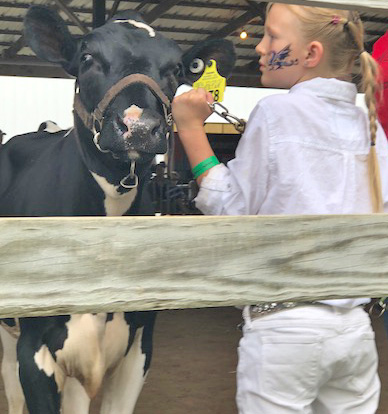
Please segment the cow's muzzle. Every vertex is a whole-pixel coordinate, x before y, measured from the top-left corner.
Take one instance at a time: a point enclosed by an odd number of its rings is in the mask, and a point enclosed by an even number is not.
[[[164,138],[159,141],[167,143],[157,148],[153,148],[153,153],[162,153],[166,152],[166,146],[167,145],[171,160],[174,146],[173,140],[174,136],[173,129],[173,119],[171,111],[171,102],[154,80],[148,76],[143,74],[133,74],[125,77],[109,89],[92,113],[88,113],[81,100],[78,87],[75,93],[74,100],[74,111],[83,123],[93,134],[93,141],[99,151],[106,153],[111,153],[114,158],[118,157],[109,150],[102,149],[99,143],[101,130],[103,126],[105,113],[112,101],[116,98],[118,94],[131,85],[136,84],[141,84],[146,86],[159,102],[163,109],[164,120],[167,127]],[[120,183],[123,188],[127,189],[131,189],[138,186],[138,178],[135,173],[135,169],[137,154],[133,157],[130,155],[131,160],[130,171],[128,175],[122,179]],[[129,155],[132,148],[128,148]]]
[[[101,148],[99,144],[100,135],[103,125],[105,113],[112,101],[116,98],[118,94],[131,85],[136,84],[142,84],[146,86],[157,99],[160,103],[163,109],[164,120],[167,126],[166,139],[168,140],[172,135],[172,130],[173,120],[171,110],[171,102],[154,80],[148,76],[143,74],[133,74],[125,77],[109,89],[92,113],[89,113],[85,108],[81,100],[80,95],[78,90],[76,90],[74,101],[74,111],[88,129],[93,132],[93,140],[97,148],[102,152],[110,152]]]

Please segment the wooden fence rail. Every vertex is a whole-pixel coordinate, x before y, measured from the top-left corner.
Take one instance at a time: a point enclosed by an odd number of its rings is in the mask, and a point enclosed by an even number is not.
[[[50,315],[73,313],[227,306],[268,301],[355,297],[378,297],[388,293],[388,215],[274,216],[207,217],[203,216],[94,218],[0,218],[0,317]]]

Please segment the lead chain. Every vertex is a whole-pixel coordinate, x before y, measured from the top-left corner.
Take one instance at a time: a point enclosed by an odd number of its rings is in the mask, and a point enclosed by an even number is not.
[[[228,122],[232,124],[238,132],[243,133],[245,129],[246,125],[246,120],[245,120],[234,115],[230,113],[229,112],[227,108],[221,104],[217,102],[213,102],[215,103],[208,103],[209,106],[213,113],[215,113],[223,118]]]

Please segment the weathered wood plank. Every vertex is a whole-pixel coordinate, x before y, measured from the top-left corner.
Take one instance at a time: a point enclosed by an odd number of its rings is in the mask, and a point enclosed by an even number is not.
[[[376,297],[388,292],[388,215],[363,215],[359,216],[205,217],[153,217],[0,219],[0,316],[49,315],[71,313],[180,308],[236,305],[261,301],[296,300],[368,296]]]
[[[388,13],[388,0],[324,0],[278,0],[278,2],[296,4],[300,4],[309,6],[330,7],[342,9],[355,9],[360,11],[364,11],[379,12]]]

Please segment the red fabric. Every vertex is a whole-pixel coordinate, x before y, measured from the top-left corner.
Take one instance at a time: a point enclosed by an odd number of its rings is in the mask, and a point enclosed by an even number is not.
[[[381,75],[383,86],[383,90],[382,101],[379,103],[378,116],[381,123],[388,138],[388,30],[384,35],[377,40],[374,45],[372,55],[376,60],[379,64],[381,69]]]

